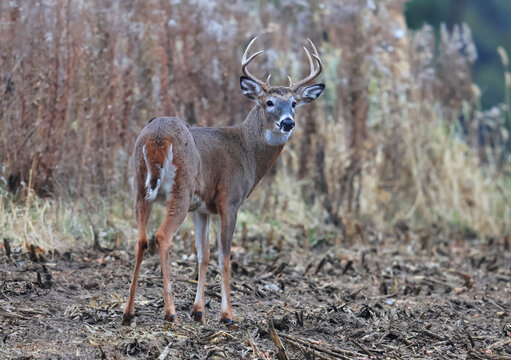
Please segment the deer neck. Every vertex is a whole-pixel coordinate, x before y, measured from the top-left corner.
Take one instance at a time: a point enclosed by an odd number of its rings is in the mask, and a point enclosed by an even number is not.
[[[257,185],[262,178],[274,165],[283,149],[284,145],[271,146],[265,141],[264,116],[262,110],[258,104],[251,111],[241,126],[242,133],[246,144],[246,150],[250,159],[253,159],[253,164],[255,172],[255,181],[252,189]]]

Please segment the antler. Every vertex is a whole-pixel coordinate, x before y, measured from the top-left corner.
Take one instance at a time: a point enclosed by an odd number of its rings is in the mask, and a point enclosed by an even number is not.
[[[294,91],[306,84],[310,82],[320,75],[322,68],[322,62],[319,56],[317,49],[311,40],[308,37],[307,39],[311,45],[314,52],[312,55],[309,52],[306,47],[302,47],[305,51],[309,61],[310,69],[310,74],[304,79],[294,84],[293,84],[291,79],[288,75],[289,87]],[[314,63],[312,58],[314,57],[318,64],[318,67],[315,69]]]
[[[244,75],[252,80],[262,87],[265,91],[269,90],[270,86],[269,82],[271,75],[269,75],[267,80],[266,83],[258,79],[254,76],[248,71],[247,66],[254,58],[264,52],[263,50],[257,52],[253,54],[247,59],[247,56],[250,48],[257,38],[256,36],[248,45],[243,55],[242,59],[241,68]]]

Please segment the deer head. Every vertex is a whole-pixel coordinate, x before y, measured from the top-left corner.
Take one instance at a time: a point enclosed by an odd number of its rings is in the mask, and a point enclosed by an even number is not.
[[[270,86],[270,79],[271,75],[269,75],[266,82],[264,82],[254,76],[248,71],[247,66],[254,58],[264,51],[258,51],[247,58],[248,54],[250,48],[257,38],[256,36],[249,44],[246,49],[242,58],[242,71],[244,75],[240,79],[240,84],[244,95],[258,104],[262,110],[264,130],[266,142],[270,145],[281,145],[285,143],[290,136],[295,125],[294,118],[296,107],[314,101],[323,91],[326,85],[322,84],[306,85],[319,76],[322,70],[322,62],[315,46],[309,38],[308,40],[313,50],[312,56],[307,48],[303,47],[309,61],[310,67],[310,75],[294,84],[288,75],[289,82],[289,86]],[[317,63],[317,68],[314,64],[315,59]]]

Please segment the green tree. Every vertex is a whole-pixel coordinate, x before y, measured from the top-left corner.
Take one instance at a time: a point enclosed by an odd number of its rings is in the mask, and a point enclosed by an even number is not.
[[[468,24],[472,30],[474,40],[478,50],[478,58],[473,68],[473,78],[482,90],[482,104],[485,109],[502,102],[504,98],[504,82],[503,69],[497,50],[497,46],[502,46],[511,54],[511,47],[511,0],[491,0],[479,1],[457,0],[409,0],[406,5],[405,13],[408,25],[412,29],[418,29],[426,23],[431,24],[438,30],[440,24],[445,22],[450,29],[454,24],[464,22]]]

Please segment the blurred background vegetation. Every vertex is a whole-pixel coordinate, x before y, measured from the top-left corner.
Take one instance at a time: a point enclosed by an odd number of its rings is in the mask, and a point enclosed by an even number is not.
[[[260,35],[256,45],[267,50],[250,70],[262,79],[271,72],[273,84],[286,83],[286,74],[298,79],[309,70],[302,48],[308,36],[317,44],[325,66],[322,78],[328,89],[318,101],[298,112],[296,130],[277,164],[245,205],[238,230],[313,243],[322,239],[330,244],[363,240],[368,232],[421,239],[486,237],[502,240],[511,229],[510,139],[511,76],[507,59],[506,14],[510,7],[506,1],[362,0],[277,0],[251,1],[191,0],[187,1],[135,0],[92,2],[64,0],[0,1],[0,232],[10,238],[52,246],[58,238],[82,241],[135,241],[130,181],[130,156],[136,136],[152,116],[180,116],[192,125],[213,126],[240,124],[253,106],[239,90],[240,61],[244,48],[255,35]]]
[[[477,49],[478,57],[473,67],[473,80],[482,90],[481,100],[483,108],[489,108],[503,102],[505,97],[505,82],[502,69],[502,63],[496,48],[501,46],[510,54],[511,48],[511,2],[506,0],[489,0],[481,1],[459,0],[411,0],[406,3],[405,12],[407,23],[410,29],[419,29],[426,23],[434,26],[438,35],[440,26],[444,22],[450,30],[457,24],[466,23],[471,28],[475,45]]]

